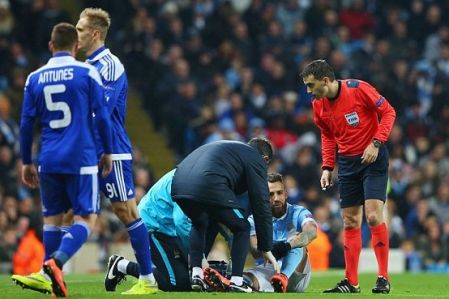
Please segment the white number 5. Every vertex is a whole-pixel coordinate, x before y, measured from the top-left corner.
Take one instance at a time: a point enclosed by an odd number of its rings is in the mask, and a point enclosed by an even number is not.
[[[60,111],[64,114],[62,119],[53,120],[49,122],[50,128],[55,129],[67,127],[71,122],[71,113],[70,108],[68,104],[64,102],[53,102],[52,97],[53,94],[64,93],[66,89],[65,85],[61,84],[56,84],[58,85],[53,85],[45,86],[43,90],[44,93],[46,106],[49,111]]]

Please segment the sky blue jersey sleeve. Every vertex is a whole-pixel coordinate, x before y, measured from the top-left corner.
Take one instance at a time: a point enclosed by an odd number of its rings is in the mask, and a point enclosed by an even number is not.
[[[248,218],[248,222],[250,223],[250,236],[256,235],[256,232],[254,219],[252,215],[251,214]]]
[[[298,208],[300,209],[295,210],[294,215],[293,213],[294,217],[293,221],[296,225],[297,231],[300,232],[302,231],[302,225],[305,223],[310,221],[315,223],[315,221],[311,212],[307,209],[303,207]]]

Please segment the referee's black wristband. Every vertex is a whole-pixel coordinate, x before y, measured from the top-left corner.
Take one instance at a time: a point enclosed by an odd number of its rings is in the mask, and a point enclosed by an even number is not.
[[[328,166],[324,166],[323,165],[322,170],[326,170],[333,171],[333,168]]]

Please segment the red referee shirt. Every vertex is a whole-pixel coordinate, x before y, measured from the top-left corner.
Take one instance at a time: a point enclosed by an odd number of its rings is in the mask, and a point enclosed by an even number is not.
[[[322,152],[323,167],[327,167],[334,168],[335,164],[337,147],[339,154],[346,156],[352,156],[361,155],[370,142],[375,139],[386,143],[395,120],[396,114],[394,109],[384,97],[380,95],[374,87],[364,81],[349,79],[340,81],[339,93],[335,99],[329,100],[328,98],[314,99],[312,103],[314,114],[314,122],[321,129]]]

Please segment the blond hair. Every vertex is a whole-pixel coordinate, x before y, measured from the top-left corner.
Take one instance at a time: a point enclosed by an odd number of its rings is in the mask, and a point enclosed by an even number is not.
[[[80,19],[84,17],[88,19],[89,26],[95,30],[99,31],[101,35],[101,39],[104,41],[106,38],[107,33],[109,28],[111,24],[111,19],[108,12],[100,8],[87,8],[82,11],[80,15]]]

